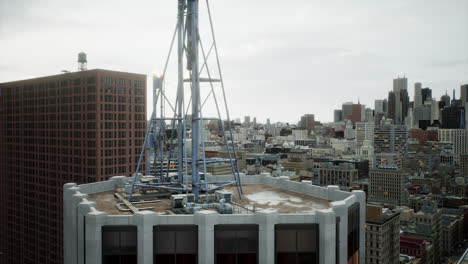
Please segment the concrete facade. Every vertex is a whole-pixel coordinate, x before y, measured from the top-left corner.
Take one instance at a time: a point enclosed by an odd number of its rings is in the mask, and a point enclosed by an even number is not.
[[[113,191],[117,188],[122,188],[130,178],[119,176],[114,177],[107,181],[80,185],[73,183],[64,184],[64,227],[68,232],[64,232],[64,261],[71,264],[86,263],[102,263],[102,226],[137,226],[137,258],[139,264],[148,264],[153,263],[153,227],[163,225],[198,225],[198,263],[210,264],[215,262],[214,226],[225,224],[236,224],[240,225],[251,224],[258,225],[258,263],[275,263],[275,225],[282,224],[318,224],[319,248],[319,263],[348,263],[348,216],[350,208],[358,206],[359,217],[358,240],[358,250],[350,257],[355,259],[354,263],[365,263],[365,193],[361,191],[345,192],[339,190],[338,186],[321,187],[267,176],[254,175],[241,177],[243,184],[262,184],[276,187],[294,192],[329,200],[330,208],[303,214],[280,214],[271,210],[258,211],[252,214],[219,214],[213,211],[199,211],[192,215],[163,215],[149,211],[141,211],[131,215],[109,215],[96,209],[96,203],[87,199],[88,194]],[[225,175],[216,179],[230,178]],[[337,227],[339,227],[338,238],[336,236]],[[336,219],[340,219],[337,226]],[[338,255],[340,260],[335,261]]]

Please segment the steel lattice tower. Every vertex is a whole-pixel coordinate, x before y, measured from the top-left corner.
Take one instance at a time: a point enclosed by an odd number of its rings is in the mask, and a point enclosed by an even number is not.
[[[178,193],[192,192],[197,200],[203,191],[208,198],[208,193],[229,185],[236,185],[240,198],[242,193],[236,151],[234,142],[219,58],[213,26],[209,2],[206,0],[206,5],[210,26],[212,44],[206,54],[199,35],[199,0],[178,0],[178,9],[177,24],[173,36],[162,76],[153,78],[153,90],[154,102],[152,115],[148,123],[146,136],[134,177],[129,200],[134,193],[136,189],[147,190],[165,190]],[[223,142],[228,155],[228,159],[212,158],[206,158],[205,151],[205,137],[203,131],[206,121],[214,121],[218,121],[221,127]],[[174,106],[165,95],[165,76],[175,40],[177,38],[177,93]],[[209,181],[206,171],[206,165],[212,163],[226,163],[230,163],[232,170],[233,180],[223,182]],[[218,116],[214,118],[203,117],[203,109],[209,97],[213,101]],[[213,51],[216,58],[217,78],[213,78],[208,63],[208,58]],[[151,175],[150,181],[144,180],[138,175],[146,149],[146,175]],[[205,83],[209,85],[209,93],[201,101],[200,84]],[[189,132],[191,132],[191,154],[187,150],[187,141]],[[185,84],[189,85],[190,94],[184,94]],[[166,102],[172,115],[166,115]],[[222,94],[221,98],[217,98],[216,93],[217,89]],[[177,172],[170,172],[173,166],[177,166]],[[188,78],[184,78],[184,71],[188,71]],[[204,78],[200,77],[201,72],[208,75]],[[203,63],[200,68],[200,53]],[[188,113],[191,106],[191,121]],[[185,105],[186,96],[189,104]],[[227,129],[224,123],[225,119],[227,124]],[[231,140],[232,144],[228,141],[228,136]],[[191,130],[187,129],[190,123]]]

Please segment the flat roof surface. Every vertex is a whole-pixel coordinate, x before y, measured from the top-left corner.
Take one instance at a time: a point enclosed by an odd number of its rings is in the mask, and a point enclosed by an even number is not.
[[[261,210],[265,209],[274,210],[280,213],[312,213],[317,210],[330,208],[330,201],[312,196],[298,193],[275,187],[261,184],[253,184],[249,185],[243,185],[243,200],[239,199],[237,192],[236,186],[227,186],[222,189],[233,193],[233,201],[234,203],[251,210]],[[116,205],[120,203],[119,199],[115,197],[115,191],[110,191],[106,192],[98,193],[88,195],[88,200],[96,202],[96,209],[111,215],[132,215],[133,211],[123,211],[118,209]],[[148,200],[141,203],[131,203],[142,211],[144,207],[148,210],[163,214],[172,214],[171,209],[171,204],[170,199],[166,198]],[[121,208],[127,208],[123,203]]]
[[[262,209],[271,209],[275,210],[279,213],[311,213],[317,210],[330,208],[330,201],[312,196],[294,192],[272,186],[260,184],[242,185],[243,193],[243,199],[240,201],[237,191],[236,186],[228,186],[223,189],[233,192],[233,201],[238,204],[251,209],[255,206],[255,210]]]

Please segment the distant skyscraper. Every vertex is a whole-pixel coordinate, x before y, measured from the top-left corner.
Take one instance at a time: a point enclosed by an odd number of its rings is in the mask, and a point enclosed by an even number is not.
[[[449,107],[444,107],[442,110],[442,128],[465,128],[465,110],[463,107],[451,106],[447,106]]]
[[[349,120],[349,116],[351,116],[353,111],[353,103],[351,102],[347,102],[342,104],[342,119],[345,120]]]
[[[396,100],[395,93],[392,91],[390,91],[388,95],[388,101],[387,118],[390,119],[395,120],[396,109]]]
[[[375,112],[378,113],[382,113],[386,112],[384,110],[384,100],[375,100]]]
[[[415,108],[422,105],[423,104],[422,95],[422,84],[418,82],[414,84],[414,105],[413,107]]]
[[[342,110],[338,109],[336,110],[334,110],[334,122],[339,122],[343,120],[343,115],[341,114],[343,114]]]
[[[422,98],[422,104],[423,104],[427,101],[432,100],[432,90],[430,88],[426,87],[421,90]]]
[[[460,90],[460,99],[462,100],[463,104],[464,107],[468,102],[468,84],[463,84],[465,85],[461,85]]]
[[[314,114],[306,114],[301,117],[300,126],[303,128],[308,130],[309,132],[314,130],[315,126],[315,118]]]
[[[103,70],[89,70],[0,84],[1,93],[0,98],[0,213],[0,250],[3,254],[2,263],[63,263],[62,240],[63,234],[71,231],[62,229],[62,186],[69,182],[89,183],[106,180],[115,175],[131,176],[135,171],[146,131],[146,75]]]
[[[407,88],[407,79],[408,78],[404,77],[402,78],[398,78],[393,80],[393,91],[395,94],[395,124],[403,124],[404,121],[408,113],[409,105],[409,98]]]
[[[245,116],[244,119],[244,126],[249,127],[250,127],[251,119],[251,117],[249,116]]]
[[[446,94],[441,96],[440,100],[443,102],[444,102],[444,106],[450,106],[451,104],[451,99],[449,95],[448,95],[446,91]]]

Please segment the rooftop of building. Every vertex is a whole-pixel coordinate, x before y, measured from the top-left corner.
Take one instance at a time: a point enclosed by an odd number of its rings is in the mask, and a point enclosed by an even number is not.
[[[366,195],[361,191],[346,192],[339,190],[338,186],[321,187],[306,183],[297,182],[286,179],[288,177],[272,177],[268,175],[257,175],[247,176],[242,177],[242,200],[239,196],[235,185],[227,186],[214,193],[210,193],[206,203],[204,194],[200,194],[200,200],[193,202],[193,195],[189,193],[184,195],[173,194],[161,191],[148,191],[144,194],[140,192],[134,193],[132,204],[128,202],[128,192],[132,178],[121,176],[114,177],[107,181],[79,185],[67,184],[65,189],[70,188],[73,192],[84,194],[83,198],[87,203],[91,202],[96,210],[111,215],[132,215],[135,211],[150,211],[165,215],[184,214],[192,214],[198,210],[212,210],[222,214],[249,214],[262,210],[274,211],[280,214],[315,214],[316,211],[329,210],[337,206],[336,202],[343,203],[349,206]],[[176,207],[174,201],[179,196],[184,197],[183,206]],[[223,180],[233,177],[231,176],[208,176]],[[226,203],[232,209],[228,211],[224,211]]]
[[[118,74],[133,75],[137,76],[141,78],[146,78],[146,75],[144,74],[127,72],[110,70],[102,69],[88,69],[90,70],[80,71],[72,71],[49,75],[44,76],[34,77],[16,80],[9,81],[1,83],[0,84],[1,85],[3,85],[11,83],[22,82],[26,82],[41,81],[41,80],[53,78],[62,79],[65,77],[72,75],[80,75],[92,73],[107,73]]]
[[[227,186],[221,190],[231,192],[234,206],[238,206],[241,210],[254,212],[254,211],[267,209],[276,211],[279,213],[311,213],[317,210],[330,208],[330,201],[312,196],[298,193],[271,186],[259,184],[242,185],[243,195],[241,200],[237,194],[236,186]],[[95,202],[97,210],[107,213],[109,215],[129,215],[133,214],[131,210],[127,210],[126,205],[115,195],[116,191],[107,191],[88,195],[88,200]],[[131,203],[140,210],[147,210],[162,214],[178,214],[171,209],[173,209],[169,195],[167,195],[157,198],[150,196],[146,198],[140,196],[142,200]],[[127,196],[121,192],[120,194]],[[124,209],[124,211],[118,208]]]

